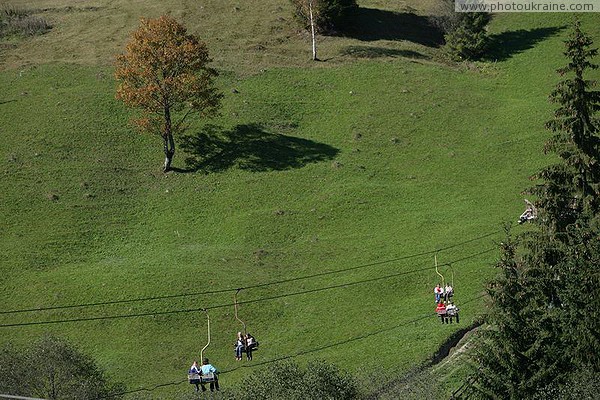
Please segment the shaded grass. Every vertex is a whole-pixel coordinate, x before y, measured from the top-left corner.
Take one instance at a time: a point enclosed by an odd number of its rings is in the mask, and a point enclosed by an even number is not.
[[[382,40],[408,41],[431,47],[437,47],[443,43],[443,33],[430,24],[427,17],[410,12],[399,12],[379,9],[375,8],[359,7],[354,14],[348,28],[342,31],[343,34],[367,42]]]
[[[257,172],[301,168],[307,164],[332,159],[338,153],[337,149],[327,145],[304,139],[266,131],[264,127],[257,124],[246,124],[235,126],[231,131],[223,132],[218,126],[205,126],[201,132],[188,134],[182,138],[182,148],[189,155],[186,159],[187,169],[179,169],[180,172],[219,172],[235,166],[240,169]]]
[[[532,48],[539,42],[559,33],[567,27],[565,25],[560,27],[548,27],[532,29],[531,30],[521,29],[513,31],[507,31],[491,36],[488,54],[485,57],[490,60],[500,61],[509,58],[515,54],[519,53]]]
[[[411,50],[401,50],[377,47],[365,46],[349,46],[341,50],[341,54],[358,58],[366,58],[368,59],[384,57],[403,57],[417,59],[428,58],[428,57],[418,52]]]

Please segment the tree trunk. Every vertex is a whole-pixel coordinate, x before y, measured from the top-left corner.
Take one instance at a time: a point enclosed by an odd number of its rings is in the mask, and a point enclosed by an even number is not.
[[[174,140],[172,134],[170,134],[166,137],[164,137],[164,149],[165,157],[163,169],[164,172],[168,172],[171,168],[172,161],[175,153],[175,147]]]
[[[171,169],[171,165],[175,152],[175,145],[172,132],[172,126],[170,112],[170,108],[167,104],[164,108],[165,126],[165,130],[163,135],[164,145],[165,160],[164,161],[163,171],[166,172]]]
[[[316,41],[315,30],[315,26],[314,22],[313,13],[312,0],[309,0],[309,12],[311,28],[312,44],[312,57],[313,61],[314,61],[318,60],[317,55]]]

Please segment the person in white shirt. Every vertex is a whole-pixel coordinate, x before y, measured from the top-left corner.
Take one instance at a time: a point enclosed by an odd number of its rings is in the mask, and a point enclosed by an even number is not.
[[[531,202],[526,199],[525,200],[526,206],[526,210],[523,212],[519,218],[519,224],[523,224],[524,223],[532,220],[536,218],[537,216],[537,210],[535,206]]]
[[[245,348],[246,344],[246,339],[242,332],[238,332],[237,335],[236,341],[234,346],[235,348],[236,361],[241,361],[242,359],[242,354]]]
[[[444,289],[444,296],[446,301],[450,300],[450,299],[453,295],[453,289],[451,285],[449,284],[447,284]]]
[[[458,314],[459,309],[451,302],[447,305],[446,310],[446,314],[449,319],[449,322],[452,323],[453,321],[453,317],[457,318],[456,319],[456,322],[459,323],[459,312]]]
[[[443,290],[440,285],[438,283],[434,289],[435,300],[436,304],[439,303],[443,294]]]
[[[247,357],[247,360],[251,361],[253,357],[252,353],[255,348],[256,348],[257,344],[256,340],[251,334],[247,333],[246,336],[246,344],[245,349]]]
[[[201,375],[201,370],[198,365],[198,361],[194,361],[192,365],[189,370],[189,380],[190,384],[194,384],[196,388],[196,393],[200,390],[199,386],[201,382],[200,373]]]

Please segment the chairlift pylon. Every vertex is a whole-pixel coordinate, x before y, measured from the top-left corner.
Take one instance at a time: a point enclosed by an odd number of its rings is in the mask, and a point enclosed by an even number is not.
[[[201,349],[200,355],[200,359],[201,361],[204,360],[203,354],[204,350],[206,350],[210,344],[211,340],[210,320],[209,314],[208,313],[206,309],[201,310],[206,314],[207,320],[207,336],[208,340],[206,345]]]
[[[188,380],[190,384],[194,384],[198,387],[199,384],[214,382],[216,379],[214,373],[211,372],[207,374],[197,373],[191,372],[188,375]],[[206,308],[201,310],[206,314],[207,320],[207,342],[205,346],[201,349],[200,354],[200,359],[203,364],[204,357],[204,352],[210,344],[211,340],[210,318]]]
[[[437,252],[434,256],[435,269],[437,274],[441,277],[441,286],[444,287],[444,281],[445,283],[444,277],[439,271],[438,267]]]
[[[238,305],[237,296],[242,289],[243,288],[238,288],[235,294],[234,295],[234,308],[235,318],[242,324],[243,328],[243,333],[245,337],[247,335],[247,331],[246,324],[244,321],[239,318],[238,313]]]

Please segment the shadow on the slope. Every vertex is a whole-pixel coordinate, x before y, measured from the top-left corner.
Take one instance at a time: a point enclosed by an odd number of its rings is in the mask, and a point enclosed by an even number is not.
[[[369,59],[385,57],[399,57],[415,59],[428,59],[429,57],[413,50],[391,49],[382,47],[362,46],[357,46],[348,46],[342,49],[340,53],[342,55],[357,58],[362,58]]]
[[[300,168],[310,163],[333,159],[338,154],[339,150],[329,145],[301,138],[268,132],[261,126],[257,124],[243,124],[226,131],[219,127],[212,125],[207,126],[200,132],[182,137],[181,147],[188,155],[186,162],[187,168],[175,170],[181,172],[216,172],[223,171],[235,166],[242,169],[256,172]]]
[[[554,27],[539,28],[528,30],[522,29],[514,31],[509,31],[490,36],[491,41],[488,54],[486,58],[490,60],[504,61],[517,54],[532,48],[538,43],[562,31],[566,26]]]
[[[339,35],[350,37],[363,41],[392,40],[404,40],[431,47],[437,47],[443,44],[443,34],[429,22],[427,17],[405,12],[398,12],[369,8],[360,7],[350,16],[344,28],[340,30]]]

